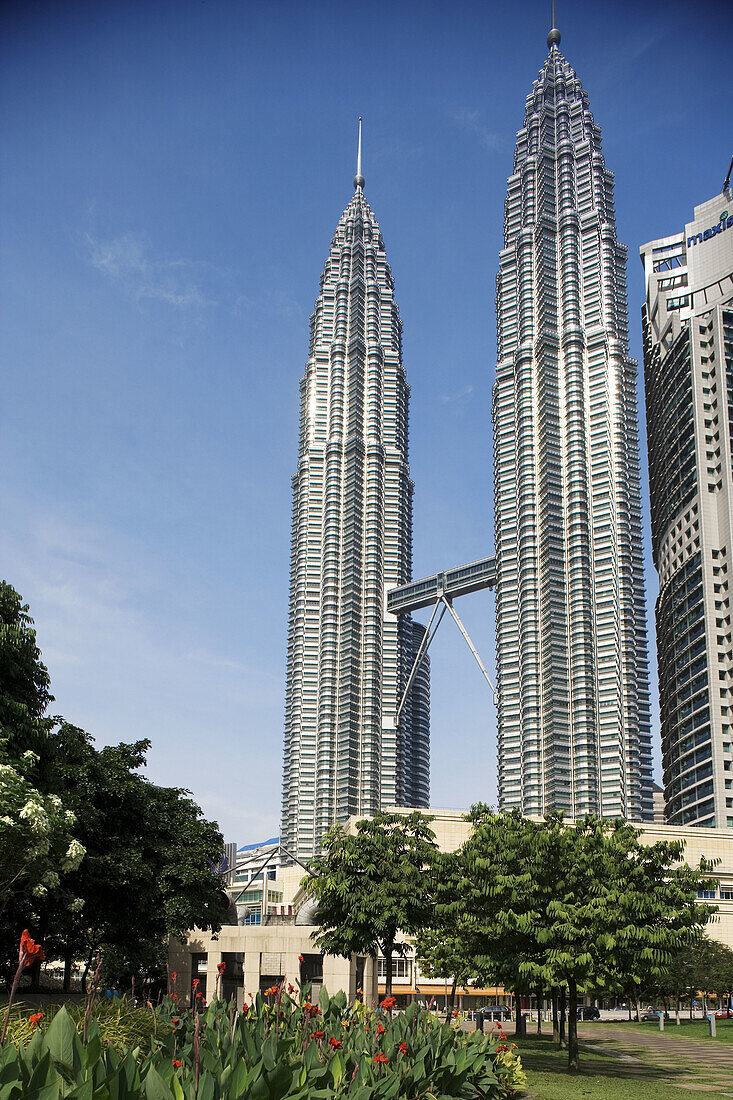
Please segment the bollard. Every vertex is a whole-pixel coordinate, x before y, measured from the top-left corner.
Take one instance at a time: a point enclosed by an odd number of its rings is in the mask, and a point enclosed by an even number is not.
[[[714,1014],[708,1014],[709,1032],[710,1037],[716,1037],[716,1022]]]
[[[662,1011],[659,1015],[659,1030],[662,1031],[664,1030],[664,1012]]]

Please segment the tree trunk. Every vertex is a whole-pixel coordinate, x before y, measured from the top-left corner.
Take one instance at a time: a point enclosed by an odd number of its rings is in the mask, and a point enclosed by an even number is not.
[[[454,1008],[457,984],[457,978],[454,977],[452,983],[451,990],[446,1011],[446,1017],[445,1022],[447,1023],[450,1021]]]
[[[678,994],[676,1000],[675,1010],[676,1024],[677,1026],[681,1026],[680,1013],[680,999]]]
[[[543,990],[539,988],[536,990],[537,1012],[537,1034],[542,1035],[542,1014],[541,1003]]]
[[[635,1013],[636,1022],[640,1023],[641,1021],[640,1005],[638,997],[635,991],[634,995],[634,999]]]
[[[67,944],[64,951],[63,993],[67,993],[70,992],[71,986],[71,969],[73,960],[71,948]]]
[[[385,996],[392,996],[392,969],[393,947],[393,942],[383,944],[383,952],[385,960]]]
[[[553,1040],[559,1048],[561,1045],[559,1015],[559,1004],[558,989],[553,989],[551,994],[552,1004],[552,1018]]]
[[[521,1005],[521,997],[515,990],[515,1037],[524,1037],[525,1033],[524,1024],[524,1018]]]
[[[577,1028],[577,1006],[578,1002],[577,991],[577,983],[575,978],[569,978],[568,983],[569,994],[568,1011],[568,1072],[573,1073],[579,1072],[579,1054]]]
[[[561,1048],[566,1046],[566,991],[564,987],[560,989],[560,1009],[559,1032],[559,1045]]]
[[[627,993],[628,1001],[628,1018],[629,1022],[632,1022],[632,1007],[633,999],[631,993]]]

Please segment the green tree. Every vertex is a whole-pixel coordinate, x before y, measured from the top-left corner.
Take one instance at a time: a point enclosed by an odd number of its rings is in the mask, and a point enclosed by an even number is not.
[[[493,814],[484,807],[476,807],[469,816],[475,829],[463,848],[465,867],[463,897],[483,935],[487,960],[495,958],[500,972],[516,968],[520,982],[528,987],[565,985],[568,992],[568,1069],[578,1070],[577,1012],[578,990],[612,988],[619,983],[638,985],[662,973],[673,953],[689,943],[711,915],[711,909],[696,902],[709,864],[698,870],[680,864],[685,842],[662,842],[645,846],[639,839],[640,831],[623,820],[605,821],[590,816],[566,826],[558,815],[551,815],[545,824],[527,821],[516,814]]]
[[[385,959],[387,996],[392,993],[392,959],[404,951],[397,938],[398,933],[415,934],[429,922],[432,908],[433,870],[438,852],[429,818],[416,811],[408,815],[381,813],[356,823],[354,834],[348,834],[338,825],[328,832],[322,843],[323,852],[312,860],[309,867],[310,874],[303,882],[304,889],[317,901],[317,918],[321,928],[318,938],[319,945],[328,954],[348,957],[355,953],[376,957],[380,949]]]
[[[59,890],[65,891],[64,904],[48,910],[44,929],[48,950],[65,960],[67,977],[71,961],[80,958],[89,962],[99,949],[103,951],[107,978],[122,981],[132,974],[149,977],[162,972],[168,935],[181,935],[194,926],[219,929],[227,906],[219,878],[212,869],[223,851],[223,839],[215,823],[207,821],[185,790],[157,786],[138,773],[145,764],[149,741],[95,748],[88,733],[66,723],[59,729],[55,770],[64,803],[76,813],[79,834],[88,854],[76,872],[62,877]]]

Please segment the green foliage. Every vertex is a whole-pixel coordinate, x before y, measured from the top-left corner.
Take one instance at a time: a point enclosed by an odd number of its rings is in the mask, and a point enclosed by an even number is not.
[[[714,911],[697,903],[698,890],[705,885],[706,864],[697,871],[681,863],[684,842],[641,843],[638,829],[620,819],[610,822],[590,816],[567,826],[560,815],[552,814],[543,823],[524,818],[517,812],[497,814],[479,804],[468,815],[475,828],[461,850],[463,875],[453,896],[438,903],[438,912],[459,919],[468,931],[474,958],[509,986],[521,992],[533,988],[567,987],[569,997],[568,1042],[570,1068],[577,1068],[578,1054],[575,1006],[579,989],[610,990],[638,986],[663,972],[673,954],[687,947]]]
[[[28,609],[10,584],[0,583],[0,974],[8,977],[16,970],[19,932],[27,926],[43,945],[47,958],[88,959],[103,946],[106,980],[126,982],[131,973],[143,977],[164,973],[166,937],[183,933],[193,926],[218,929],[226,907],[219,880],[209,865],[219,860],[224,842],[215,823],[207,822],[186,791],[156,786],[139,774],[149,747],[147,740],[96,749],[89,734],[70,724],[44,715],[51,700],[49,676],[41,658]]]
[[[153,1038],[171,1029],[171,1025],[146,1006],[137,1006],[125,998],[117,997],[96,1001],[90,1019],[96,1021],[103,1046],[111,1045],[121,1057],[128,1050],[138,1049],[149,1054]],[[37,1009],[17,1001],[12,1007],[6,1041],[22,1047],[32,1038],[39,1025],[34,1026],[30,1018]],[[86,1009],[86,1001],[65,1004],[65,1009],[81,1035]],[[40,1024],[41,1030],[46,1029],[63,1006],[59,1004],[42,1005],[43,1019]],[[5,1010],[2,1005],[2,1016]]]
[[[322,929],[318,941],[324,952],[334,955],[364,954],[375,957],[380,947],[387,963],[386,991],[391,992],[391,958],[402,949],[397,942],[397,932],[415,933],[429,922],[432,909],[433,869],[439,853],[427,816],[416,811],[408,815],[378,813],[372,818],[356,822],[356,834],[348,835],[338,825],[328,832],[322,844],[323,853],[310,862],[310,875],[302,884],[318,903],[318,921]]]
[[[200,1017],[189,1011],[171,1019],[167,1006],[158,1011],[159,1025],[149,1053],[130,1051],[122,1054],[107,1046],[98,1021],[91,1022],[85,1047],[68,1011],[62,1007],[48,1027],[37,1030],[26,1044],[6,1045],[0,1050],[0,1100],[55,1100],[63,1096],[83,1100],[328,1100],[347,1096],[352,1100],[436,1100],[457,1097],[498,1100],[524,1084],[524,1075],[514,1050],[476,1033],[465,1034],[439,1022],[415,1004],[399,1016],[364,1014],[363,1006],[348,1006],[343,992],[330,998],[323,990],[318,1007],[280,995],[271,1001],[258,996],[246,1014],[215,1000]]]

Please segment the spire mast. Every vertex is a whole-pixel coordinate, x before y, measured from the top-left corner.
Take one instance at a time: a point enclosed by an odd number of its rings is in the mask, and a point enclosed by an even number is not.
[[[357,172],[354,178],[354,185],[355,189],[363,189],[365,182],[362,172],[362,118],[360,115],[358,123],[358,140],[357,163]]]
[[[557,28],[556,23],[556,5],[555,0],[552,0],[551,8],[552,24],[550,31],[547,38],[547,44],[549,49],[552,49],[553,45],[558,46],[560,42],[561,38],[560,32]]]

